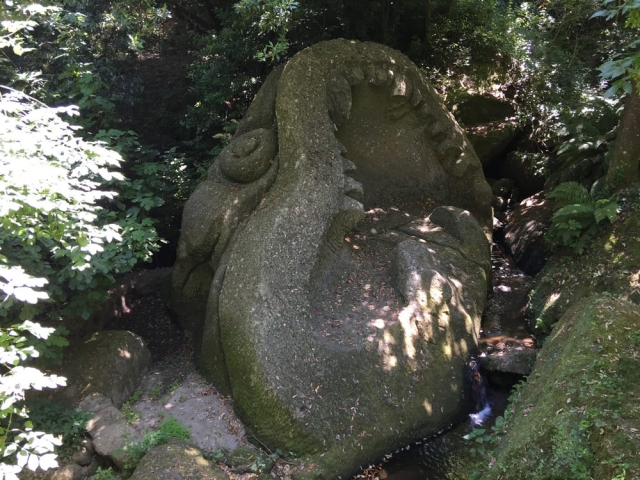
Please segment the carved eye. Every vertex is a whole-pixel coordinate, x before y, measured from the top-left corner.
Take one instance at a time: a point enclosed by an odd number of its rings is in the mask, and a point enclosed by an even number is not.
[[[277,151],[277,139],[276,134],[269,130],[265,129],[257,129],[233,139],[230,143],[220,154],[218,158],[222,172],[231,180],[241,183],[247,183],[255,181],[263,175],[269,168],[274,158]]]

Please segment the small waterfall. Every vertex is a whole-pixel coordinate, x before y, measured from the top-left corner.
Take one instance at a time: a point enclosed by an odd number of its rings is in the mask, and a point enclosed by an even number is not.
[[[485,379],[481,373],[479,363],[475,357],[470,362],[470,373],[469,371],[472,395],[475,407],[475,413],[469,414],[471,427],[482,426],[491,416],[493,412]]]

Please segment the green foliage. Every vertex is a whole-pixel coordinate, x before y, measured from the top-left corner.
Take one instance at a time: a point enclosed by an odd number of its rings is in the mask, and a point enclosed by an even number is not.
[[[190,436],[189,430],[172,417],[170,417],[159,425],[158,429],[154,432],[146,433],[141,441],[123,446],[123,451],[128,455],[129,459],[124,469],[126,473],[132,472],[137,466],[144,455],[151,449],[155,447],[166,443],[172,438],[176,438],[184,440],[189,440]]]
[[[168,438],[176,438],[184,440],[189,440],[190,436],[189,430],[181,424],[174,418],[170,417],[159,425],[158,432]]]
[[[128,212],[122,215],[103,207],[116,197],[116,193],[105,188],[125,179],[116,169],[121,161],[120,156],[100,143],[83,141],[75,136],[75,129],[61,118],[59,114],[75,115],[78,111],[73,107],[46,108],[16,92],[10,91],[0,101],[5,128],[0,132],[0,164],[3,170],[0,178],[2,229],[0,233],[0,250],[4,256],[0,260],[10,268],[18,268],[34,277],[45,279],[48,302],[36,304],[35,299],[44,299],[43,292],[33,293],[28,298],[5,294],[0,311],[0,317],[32,318],[46,313],[50,319],[80,316],[86,318],[104,301],[107,289],[113,284],[115,274],[128,272],[141,260],[149,260],[152,252],[158,249],[158,238],[148,218],[140,221]],[[7,279],[9,284],[15,280],[13,276]]]
[[[571,247],[577,254],[582,254],[595,235],[599,224],[604,220],[613,221],[617,217],[618,205],[615,197],[607,199],[597,199],[583,186],[576,182],[567,182],[561,184],[549,194],[548,198],[556,199],[561,207],[553,214],[552,223],[547,237],[552,243]]]
[[[85,437],[87,423],[92,417],[91,413],[76,409],[67,409],[49,400],[27,402],[26,405],[29,416],[34,428],[44,432],[49,433],[61,440],[61,445],[57,452],[63,456],[68,456],[81,446]]]
[[[163,387],[162,383],[156,383],[151,389],[149,393],[149,397],[153,400],[156,400],[160,398],[163,392]]]
[[[277,40],[269,40],[267,44],[259,51],[254,56],[261,61],[272,60],[280,60],[286,53],[289,47],[289,42],[286,36],[291,24],[293,15],[299,4],[296,0],[241,0],[234,5],[234,9],[238,14],[243,23],[250,25],[255,28],[260,35],[266,37],[275,36]]]
[[[26,391],[32,389],[54,388],[67,384],[65,379],[55,375],[47,375],[36,368],[20,365],[30,358],[39,356],[39,352],[29,341],[29,337],[37,342],[45,342],[52,336],[54,329],[45,327],[26,319],[22,323],[0,328],[0,362],[5,373],[0,377],[0,455],[3,459],[0,465],[0,477],[9,480],[18,480],[17,474],[26,467],[33,471],[39,467],[44,470],[57,467],[56,456],[53,452],[55,447],[62,443],[51,434],[35,430],[29,416],[27,409],[21,403],[24,399]],[[8,283],[1,283],[5,301],[9,297],[19,298],[36,303],[46,293],[34,291],[32,287],[43,286],[43,279],[36,279],[27,275],[17,267],[11,269],[0,263],[0,279],[7,279]],[[0,254],[0,260],[5,259]]]
[[[624,18],[624,27],[631,32],[631,39],[627,45],[618,48],[610,54],[610,58],[599,67],[602,78],[611,82],[610,88],[605,92],[605,96],[610,97],[621,91],[625,93],[631,93],[634,82],[640,93],[640,85],[638,81],[640,74],[640,40],[638,36],[640,29],[640,0],[630,0],[622,2],[615,2],[611,0],[605,0],[603,3],[605,8],[594,13],[593,17],[603,17],[607,20],[613,20],[618,24]]]
[[[120,477],[116,475],[114,471],[112,466],[107,469],[103,469],[102,467],[98,467],[97,472],[91,477],[91,480],[118,480]]]

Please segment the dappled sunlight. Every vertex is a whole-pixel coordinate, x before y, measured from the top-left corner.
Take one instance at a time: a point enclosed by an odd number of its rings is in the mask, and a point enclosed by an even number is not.
[[[131,359],[132,355],[131,354],[128,350],[122,348],[118,348],[118,353],[120,357],[128,359]]]
[[[361,224],[345,236],[345,243],[351,259],[334,283],[328,283],[314,290],[316,294],[311,305],[311,321],[318,336],[333,345],[353,348],[374,347],[380,357],[381,367],[388,372],[402,364],[414,371],[424,368],[427,352],[434,347],[445,359],[468,356],[479,333],[479,313],[464,288],[478,288],[472,284],[468,286],[467,261],[464,256],[450,256],[441,266],[426,257],[437,258],[441,249],[447,247],[448,234],[442,227],[428,220],[428,214],[433,206],[398,204],[390,207],[376,207],[368,209]],[[415,270],[409,269],[405,279],[397,278],[398,246],[409,238],[420,246],[413,261],[427,263]],[[435,234],[439,240],[430,244],[428,234]],[[477,274],[479,267],[471,267],[474,272],[472,276]],[[485,277],[478,275],[475,281]]]
[[[396,342],[390,332],[386,330],[383,335],[382,339],[378,340],[378,350],[383,360],[384,370],[389,371],[393,369],[397,365],[398,361],[397,357],[394,355],[392,347]]]
[[[547,300],[546,300],[544,305],[542,308],[541,312],[544,316],[545,313],[553,308],[559,299],[561,295],[558,291],[555,293],[551,294]]]

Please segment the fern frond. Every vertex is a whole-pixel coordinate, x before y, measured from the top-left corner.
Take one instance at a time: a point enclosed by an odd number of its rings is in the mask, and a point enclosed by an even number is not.
[[[617,202],[608,200],[599,200],[596,204],[594,215],[597,224],[606,218],[611,222],[615,220],[619,208]]]
[[[557,210],[553,215],[552,219],[553,223],[558,223],[565,222],[569,220],[588,220],[593,221],[593,218],[595,210],[595,206],[592,204],[570,204],[572,205],[567,205]]]
[[[583,204],[590,203],[593,201],[591,196],[587,189],[576,181],[562,183],[559,185],[551,192],[546,196],[549,198],[555,199],[564,204]]]

